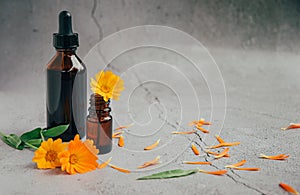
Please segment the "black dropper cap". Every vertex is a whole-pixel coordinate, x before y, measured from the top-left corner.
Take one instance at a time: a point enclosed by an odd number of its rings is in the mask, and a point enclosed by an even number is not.
[[[62,49],[75,48],[79,46],[78,35],[77,33],[73,33],[72,28],[72,18],[70,12],[66,11],[62,11],[59,15],[59,29],[58,33],[54,33],[53,36],[53,46],[57,49]]]

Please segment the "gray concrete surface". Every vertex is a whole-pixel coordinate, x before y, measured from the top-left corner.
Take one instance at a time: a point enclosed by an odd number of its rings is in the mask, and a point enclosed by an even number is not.
[[[122,75],[127,86],[120,100],[112,102],[114,121],[114,127],[135,121],[135,125],[125,133],[125,148],[118,148],[115,144],[113,151],[109,154],[98,157],[103,160],[112,155],[114,164],[134,171],[130,174],[124,174],[108,168],[80,175],[69,176],[58,170],[38,170],[32,162],[33,152],[27,150],[17,151],[0,142],[0,194],[187,194],[287,194],[277,186],[279,182],[286,182],[300,191],[299,130],[281,131],[280,128],[292,122],[299,122],[300,70],[298,66],[299,60],[299,3],[295,1],[254,1],[247,5],[244,1],[126,1],[0,1],[1,42],[0,83],[0,131],[7,133],[13,132],[19,134],[38,126],[45,127],[45,66],[54,53],[51,43],[52,33],[57,31],[57,13],[63,9],[67,9],[73,14],[74,28],[80,37],[79,55],[86,58],[88,68],[92,70],[98,59],[89,56],[91,48],[99,41],[111,34],[125,28],[149,24],[170,26],[188,33],[203,43],[219,67],[225,86],[227,104],[223,104],[225,99],[222,92],[209,93],[221,85],[218,81],[205,83],[205,79],[216,76],[216,81],[221,78],[209,69],[202,74],[194,70],[191,63],[174,53],[157,48],[145,48],[124,53],[112,61],[109,68]],[[191,140],[204,147],[198,136],[171,136],[171,130],[190,130],[186,123],[200,116],[212,120],[213,125],[208,129],[212,132],[208,136],[198,133],[208,145],[214,144],[213,134],[219,133],[227,141],[240,141],[241,145],[235,147],[230,150],[231,157],[213,161],[213,166],[200,166],[208,170],[223,169],[224,165],[247,159],[247,166],[261,167],[261,171],[257,172],[229,171],[227,175],[220,177],[202,174],[198,174],[182,178],[163,180],[137,181],[136,178],[160,171],[176,168],[187,169],[191,167],[180,163],[184,160],[205,160],[206,156],[195,157],[189,148]],[[186,45],[174,36],[174,47],[183,49],[188,52],[190,58],[197,57],[201,58],[203,63],[201,69],[215,65],[204,50],[197,50],[190,44]],[[135,167],[156,156],[160,154],[162,164],[144,171],[136,170]],[[291,155],[287,161],[268,161],[257,158],[260,153],[273,154],[285,153]],[[161,137],[161,144],[155,151],[143,152],[142,147]],[[153,62],[154,60],[164,62],[170,65]],[[186,82],[182,75],[186,76],[191,83]],[[119,48],[113,44],[112,49]],[[160,130],[153,134],[154,129]],[[142,65],[137,65],[142,62],[147,62]]]

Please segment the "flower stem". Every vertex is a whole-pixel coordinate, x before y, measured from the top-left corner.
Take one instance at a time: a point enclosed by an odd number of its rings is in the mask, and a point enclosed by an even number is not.
[[[25,145],[26,145],[33,149],[37,150],[38,148],[35,146],[26,142],[25,141]]]
[[[45,140],[44,136],[42,132],[44,130],[41,130],[40,133],[42,140],[45,141]]]

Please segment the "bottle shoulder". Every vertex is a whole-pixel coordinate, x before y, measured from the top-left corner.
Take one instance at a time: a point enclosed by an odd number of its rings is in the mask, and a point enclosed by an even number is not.
[[[47,70],[67,71],[80,71],[85,72],[86,70],[86,68],[84,64],[80,58],[74,53],[69,53],[59,52],[54,56],[52,58],[47,65]]]

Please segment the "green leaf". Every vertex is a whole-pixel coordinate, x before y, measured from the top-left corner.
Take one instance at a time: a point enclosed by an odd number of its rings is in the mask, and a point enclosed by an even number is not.
[[[55,127],[54,127],[44,131],[42,131],[42,135],[46,137],[52,137],[50,138],[55,137],[61,135],[63,133],[68,129],[69,125],[60,125]]]
[[[24,147],[24,146],[20,138],[15,134],[5,135],[2,133],[1,132],[1,137],[2,141],[6,143],[8,145],[16,149],[22,150]]]
[[[25,133],[20,136],[20,138],[23,142],[27,142],[29,140],[35,139],[39,139],[41,138],[41,134],[39,133],[43,130],[41,128],[37,128],[33,130]]]
[[[32,139],[25,142],[25,147],[27,147],[35,149],[39,148],[43,140],[41,139]]]
[[[139,178],[136,180],[141,180],[158,179],[163,179],[179,177],[187,176],[193,174],[197,173],[198,171],[198,169],[187,170],[177,169],[176,170],[172,170],[161,172],[147,176]]]

